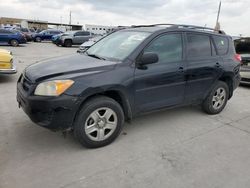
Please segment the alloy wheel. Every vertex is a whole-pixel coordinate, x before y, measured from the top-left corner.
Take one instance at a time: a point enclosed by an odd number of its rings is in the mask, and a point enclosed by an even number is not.
[[[104,107],[106,108],[99,108],[92,112],[88,117],[85,123],[85,132],[89,139],[90,139],[93,141],[101,141],[105,140],[111,136],[112,134],[116,129],[118,121],[117,116],[117,115],[112,109],[108,108]]]
[[[221,87],[217,89],[213,96],[212,100],[212,104],[213,108],[217,110],[218,109],[219,109],[224,105],[226,97],[226,92],[224,88]]]

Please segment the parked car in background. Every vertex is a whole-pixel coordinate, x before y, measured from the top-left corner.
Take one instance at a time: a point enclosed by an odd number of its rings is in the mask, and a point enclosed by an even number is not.
[[[79,53],[85,52],[85,51],[98,41],[105,37],[106,36],[100,36],[102,35],[91,38],[87,41],[80,45],[79,49],[76,51]]]
[[[17,72],[16,69],[15,65],[13,63],[13,57],[11,52],[7,50],[1,49],[0,50],[0,75],[3,74],[13,74]]]
[[[71,47],[73,45],[78,45],[83,43],[87,41],[91,38],[95,36],[95,35],[87,31],[69,31],[71,32],[67,32],[60,36],[58,40],[58,45],[61,45],[65,47]]]
[[[36,32],[32,32],[30,29],[26,28],[16,28],[16,30],[18,30],[24,34],[27,41],[32,41],[33,40],[32,35]]]
[[[205,112],[209,114],[217,114],[222,111],[238,86],[240,79],[239,71],[240,67],[240,60],[236,52],[231,37],[220,31],[216,32],[212,29],[203,27],[179,25],[164,25],[160,28],[158,24],[147,26],[139,26],[114,32],[96,43],[84,53],[80,53],[65,57],[56,58],[33,64],[26,68],[17,83],[17,100],[19,104],[33,121],[43,127],[53,130],[73,130],[74,134],[82,145],[93,148],[104,146],[112,142],[121,132],[125,120],[129,120],[138,115],[161,109],[194,104],[200,104]]]
[[[64,32],[58,30],[54,30],[48,29],[50,30],[45,30],[39,33],[36,33],[32,35],[33,40],[36,42],[40,42],[45,40],[49,41],[47,40],[51,41],[52,40],[52,36],[55,35],[62,33]]]
[[[235,45],[236,52],[239,54],[240,54],[242,63],[240,71],[241,79],[241,83],[244,84],[250,84],[250,37],[246,38],[241,38],[234,41]]]
[[[64,34],[62,33],[55,35],[52,36],[52,42],[57,45],[59,45],[59,38]]]
[[[3,44],[9,44],[16,47],[17,46],[20,44],[25,44],[26,42],[25,36],[19,31],[12,30],[0,29],[0,43]]]

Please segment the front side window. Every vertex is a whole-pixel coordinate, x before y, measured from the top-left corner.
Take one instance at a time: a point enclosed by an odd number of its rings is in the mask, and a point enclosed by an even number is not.
[[[129,31],[119,31],[111,34],[99,41],[87,50],[87,54],[91,55],[95,55],[106,59],[121,60],[125,59],[129,54],[133,52],[138,45],[147,37],[152,33],[145,32]]]
[[[188,58],[199,58],[212,56],[211,44],[209,36],[205,35],[193,34],[187,34],[187,54]]]
[[[152,52],[157,54],[159,58],[159,63],[165,63],[181,61],[182,59],[182,35],[180,34],[167,34],[162,36],[161,36],[154,40],[144,51],[144,53],[148,52]]]

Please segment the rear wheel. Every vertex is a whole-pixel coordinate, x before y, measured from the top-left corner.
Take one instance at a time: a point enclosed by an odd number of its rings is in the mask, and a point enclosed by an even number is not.
[[[41,37],[36,37],[35,40],[37,42],[41,42]]]
[[[65,40],[64,42],[64,46],[67,47],[71,47],[72,45],[72,41],[70,40]]]
[[[114,100],[110,98],[102,96],[104,97],[97,97],[92,99],[85,103],[85,104],[82,108],[78,114],[74,127],[74,134],[81,144],[87,147],[91,148],[95,148],[104,146],[109,144],[115,140],[119,135],[122,129],[124,122],[124,114],[122,109],[120,105]]]
[[[204,111],[209,114],[216,114],[220,113],[223,110],[227,103],[229,94],[229,90],[228,86],[225,82],[219,81],[215,87],[212,90],[209,94],[207,98],[204,101],[202,106]]]
[[[15,47],[19,45],[19,43],[16,39],[12,39],[10,42],[11,45]]]

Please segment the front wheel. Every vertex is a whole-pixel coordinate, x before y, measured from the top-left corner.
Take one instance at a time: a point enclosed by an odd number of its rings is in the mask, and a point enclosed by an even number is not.
[[[35,42],[41,42],[42,41],[41,37],[36,37],[35,40]]]
[[[229,90],[228,86],[225,82],[219,81],[216,85],[211,91],[208,96],[204,101],[202,105],[204,111],[209,114],[217,114],[221,112],[223,110],[227,103],[229,94]]]
[[[104,96],[102,97],[97,97],[87,101],[78,114],[74,127],[74,134],[81,144],[89,148],[95,148],[104,146],[109,144],[115,140],[119,135],[122,129],[124,122],[124,114],[122,109],[120,105],[114,100],[110,98]]]
[[[64,43],[64,45],[62,46],[67,47],[71,47],[72,45],[72,41],[70,40],[65,40]]]

